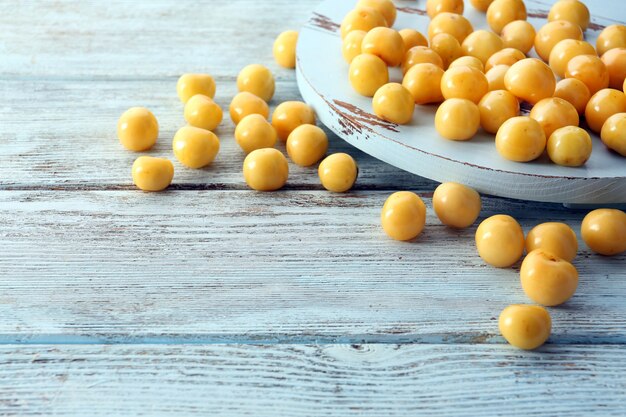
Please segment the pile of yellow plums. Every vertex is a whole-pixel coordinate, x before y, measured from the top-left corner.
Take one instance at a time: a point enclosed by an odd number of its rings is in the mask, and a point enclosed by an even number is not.
[[[424,35],[413,28],[395,30],[396,8],[391,0],[359,0],[355,8],[346,15],[341,25],[342,53],[349,66],[349,82],[358,94],[372,98],[372,109],[379,118],[398,124],[411,123],[415,105],[437,104],[434,127],[443,138],[456,141],[470,140],[481,129],[495,136],[495,148],[504,159],[519,162],[531,162],[546,153],[550,160],[558,165],[574,167],[584,165],[592,153],[592,141],[588,132],[578,125],[583,114],[588,128],[599,134],[604,144],[614,151],[626,157],[626,26],[617,24],[606,27],[599,35],[595,47],[584,40],[584,32],[590,24],[590,12],[580,0],[559,0],[550,10],[547,23],[537,31],[528,21],[524,0],[471,0],[475,8],[486,13],[486,20],[491,30],[476,30],[463,15],[464,0],[426,0],[426,11],[431,20]],[[390,82],[390,67],[401,67],[403,78],[401,83]],[[520,115],[520,102],[533,107],[529,115]],[[539,59],[527,57],[533,47]]]
[[[249,188],[261,191],[271,191],[281,189],[287,181],[289,173],[289,164],[283,153],[274,147],[278,139],[285,143],[287,155],[297,165],[307,167],[314,165],[327,155],[328,139],[326,133],[316,125],[316,117],[312,108],[301,101],[289,101],[279,104],[275,109],[269,122],[269,104],[275,94],[275,80],[270,70],[263,65],[253,64],[242,69],[237,78],[238,95],[232,98],[229,109],[231,118],[236,127],[234,134],[237,143],[246,155],[243,164],[243,177]],[[172,146],[174,155],[181,164],[189,168],[198,169],[208,166],[215,160],[220,148],[220,140],[214,132],[223,120],[223,111],[215,101],[216,85],[214,78],[208,74],[183,74],[177,82],[177,93],[184,106],[184,118],[187,124],[174,135]],[[132,151],[147,151],[153,147],[158,138],[159,126],[155,115],[146,108],[136,107],[126,111],[118,121],[118,137],[122,145]],[[132,168],[132,178],[137,187],[146,191],[162,191],[172,183],[175,167],[169,159],[144,156],[135,159]],[[331,192],[344,192],[352,188],[357,178],[358,170],[355,160],[349,154],[339,153],[326,157],[319,165],[318,172],[321,184]],[[273,51],[276,62],[286,68],[295,68],[298,32],[288,31],[280,34],[274,43]]]

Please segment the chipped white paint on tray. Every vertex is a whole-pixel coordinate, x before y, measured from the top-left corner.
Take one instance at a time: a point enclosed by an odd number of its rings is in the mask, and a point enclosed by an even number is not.
[[[277,68],[271,60],[271,44],[277,32],[302,25],[318,1],[107,1],[26,1],[0,3],[0,97],[0,415],[248,415],[438,415],[624,415],[626,257],[604,258],[591,254],[583,245],[576,262],[581,274],[581,289],[567,305],[552,310],[555,334],[540,352],[523,353],[504,345],[496,330],[496,315],[507,303],[527,301],[520,290],[516,271],[486,268],[473,251],[472,230],[454,232],[439,225],[429,209],[426,233],[415,243],[391,242],[378,227],[379,206],[393,189],[419,191],[428,204],[435,183],[383,164],[333,137],[330,150],[352,152],[362,167],[357,191],[338,196],[321,191],[315,170],[292,166],[287,190],[266,195],[245,190],[240,172],[243,156],[232,140],[233,126],[228,120],[218,131],[223,145],[214,167],[193,172],[178,165],[173,190],[162,194],[140,193],[130,185],[129,168],[135,155],[121,149],[115,138],[115,120],[126,107],[143,104],[155,110],[162,128],[159,143],[150,154],[170,156],[170,139],[183,121],[174,89],[177,75],[187,71],[210,71],[218,78],[218,102],[225,107],[234,93],[234,75],[251,61],[268,64],[278,77],[276,102],[298,98],[294,72]],[[526,230],[543,220],[562,220],[578,229],[583,214],[555,205],[485,198],[483,216],[504,211],[518,217]],[[352,347],[335,343],[375,343]]]

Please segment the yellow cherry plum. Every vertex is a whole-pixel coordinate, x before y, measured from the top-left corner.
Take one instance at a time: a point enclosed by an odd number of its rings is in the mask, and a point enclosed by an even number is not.
[[[496,65],[486,72],[485,76],[488,82],[488,87],[489,91],[502,90],[506,90],[506,85],[505,87],[504,81],[506,73],[511,66],[505,65]]]
[[[354,58],[362,53],[361,47],[367,32],[360,30],[354,30],[349,33],[342,41],[342,54],[346,62],[350,64]]]
[[[406,124],[410,122],[412,118],[415,106],[414,99],[409,90],[398,83],[389,83],[379,88],[373,98],[373,111],[379,118],[393,123],[402,124]]]
[[[237,80],[237,85],[240,92],[246,91],[256,95],[267,102],[271,100],[275,91],[275,83],[274,76],[268,68],[262,65],[256,64],[252,64],[243,68],[238,75]]]
[[[529,116],[539,122],[544,131],[546,138],[549,138],[554,131],[562,127],[569,126],[578,126],[579,122],[579,118],[578,113],[573,105],[564,99],[554,97],[550,97],[542,100],[535,104],[530,112]]]
[[[406,74],[411,67],[420,63],[431,63],[443,69],[444,65],[442,58],[435,51],[428,47],[420,46],[416,46],[407,51],[403,59],[402,66],[403,74]]]
[[[567,78],[574,78],[583,82],[588,88],[591,95],[595,94],[596,92],[609,86],[610,76],[607,67],[601,59],[595,55],[579,55],[570,59],[566,65],[565,76]]]
[[[425,224],[426,209],[425,205],[420,197],[414,193],[406,191],[401,191],[392,194],[388,197],[383,206],[381,214],[381,224],[386,234],[393,239],[401,241],[406,241],[414,239],[421,234]]]
[[[453,36],[447,33],[439,33],[432,38],[430,48],[441,57],[443,65],[443,69],[447,69],[451,63],[463,55],[463,51],[457,39]]]
[[[481,100],[478,105],[480,113],[480,119],[482,128],[487,132],[495,135],[504,122],[519,115],[520,107],[519,102],[515,96],[506,90],[495,90],[487,93]]]
[[[521,285],[525,293],[530,299],[539,304],[546,306],[556,306],[562,304],[571,298],[574,294],[577,288],[578,282],[578,273],[575,267],[569,262],[541,249],[536,249],[527,254],[521,265],[520,274]]]
[[[548,61],[552,50],[557,43],[565,39],[583,40],[583,34],[581,28],[577,25],[564,20],[556,20],[548,23],[539,29],[536,34],[534,45],[536,53],[545,61]]]
[[[326,157],[320,164],[318,168],[318,176],[323,187],[329,191],[339,193],[345,192],[351,189],[356,181],[358,174],[358,167],[354,159],[349,155],[345,153],[336,153]]]
[[[120,143],[127,149],[134,151],[143,151],[148,150],[153,147],[157,140],[159,131],[159,126],[156,118],[152,112],[146,108],[142,107],[133,107],[124,112],[118,121],[117,128],[117,133]]]
[[[588,28],[590,21],[590,14],[589,10],[584,3],[578,0],[558,0],[551,8],[548,15],[548,21],[565,20],[579,26],[583,31]]]
[[[264,148],[252,151],[246,157],[243,164],[243,172],[244,178],[248,186],[253,189],[259,191],[274,191],[283,187],[287,181],[289,172],[287,159],[281,152],[273,148]]]
[[[592,152],[592,142],[589,133],[585,130],[576,126],[567,126],[555,130],[549,137],[546,146],[548,156],[553,162],[559,165],[566,166],[575,167],[584,165],[590,157]]]
[[[174,154],[180,163],[190,168],[199,169],[212,163],[219,151],[220,147],[220,143],[218,137],[212,132],[208,130],[191,126],[185,126],[177,131],[172,142],[172,146]]]
[[[524,234],[520,225],[513,217],[506,215],[499,214],[490,217],[482,221],[476,230],[475,239],[477,250],[481,258],[490,265],[501,268],[509,267],[516,263],[522,256],[525,244]]]
[[[551,318],[547,310],[543,307],[530,305],[518,305],[509,306],[502,311],[499,317],[499,331],[509,344],[520,349],[531,350],[538,348],[546,342],[550,335],[551,331]]]
[[[620,254],[626,251],[626,213],[617,209],[597,209],[588,213],[583,220],[581,227],[581,234],[584,241],[591,250],[601,255],[610,256]]]
[[[610,149],[625,157],[626,157],[626,112],[621,113],[617,113],[611,116],[605,121],[601,130],[601,141]]]
[[[495,0],[490,5],[487,10],[486,16],[488,24],[495,33],[500,34],[505,26],[511,22],[521,20],[526,20],[527,16],[527,12],[523,0]]]
[[[565,223],[555,222],[546,222],[533,227],[526,236],[526,249],[527,254],[536,249],[540,249],[546,252],[554,255],[571,263],[576,256],[578,248],[578,243],[576,235],[572,228]]]
[[[591,96],[588,87],[580,80],[573,78],[567,78],[559,81],[556,85],[554,96],[555,97],[561,98],[567,101],[573,105],[579,114],[584,114],[586,106]]]
[[[435,117],[435,127],[438,133],[443,137],[450,140],[463,141],[471,139],[477,132],[480,126],[480,112],[477,105],[473,102],[469,100],[460,98],[452,98],[444,101],[437,110]]]
[[[489,6],[494,0],[470,0],[471,5],[477,10],[482,12],[486,12]]]
[[[428,41],[424,35],[418,31],[414,29],[407,28],[399,31],[400,36],[402,37],[405,48],[405,53],[410,49],[416,46],[423,46],[428,47],[429,45]]]
[[[201,94],[214,99],[216,89],[216,85],[213,77],[208,74],[198,74],[188,73],[181,76],[177,82],[177,92],[180,99],[184,104],[192,97],[197,94]]]
[[[471,56],[461,56],[455,60],[450,63],[448,69],[456,67],[465,66],[471,67],[476,69],[481,72],[485,72],[484,68],[484,64],[478,58]]]
[[[266,118],[259,114],[250,114],[242,119],[236,127],[234,135],[237,143],[246,154],[258,149],[269,148],[274,147],[277,139],[277,133],[273,126],[268,122]]]
[[[457,14],[462,15],[464,10],[464,0],[426,0],[426,10],[428,15],[431,19],[440,13],[444,12],[448,12]]]
[[[496,52],[490,56],[487,60],[485,64],[485,70],[488,71],[492,68],[497,65],[505,65],[510,66],[519,61],[527,57],[520,51],[514,48],[505,48]]]
[[[393,67],[399,66],[403,60],[405,51],[404,42],[399,33],[393,29],[385,27],[377,27],[368,31],[363,39],[361,47],[361,53],[376,55],[382,59],[388,66]]]
[[[503,41],[503,48],[514,48],[520,50],[523,54],[528,54],[533,47],[536,35],[536,31],[533,25],[529,22],[525,20],[516,20],[507,24],[502,28],[501,37]]]
[[[361,30],[367,32],[376,27],[385,26],[389,26],[384,16],[377,10],[371,7],[359,5],[345,16],[340,26],[341,39],[344,39],[352,30]]]
[[[621,48],[613,48],[602,55],[601,60],[605,65],[609,73],[609,88],[622,89],[626,79],[626,47]]]
[[[444,73],[443,69],[431,63],[422,63],[414,66],[408,70],[403,79],[402,85],[410,92],[414,100],[415,104],[441,103],[444,99],[441,92],[441,79]]]
[[[485,30],[476,30],[467,36],[464,40],[461,46],[464,55],[473,56],[481,60],[484,65],[489,58],[497,52],[502,50],[503,46],[503,42],[501,38],[493,32]],[[490,67],[486,66],[485,68],[487,71]],[[523,56],[521,59],[526,57]]]
[[[475,222],[479,215],[481,210],[481,202],[480,195],[473,189],[462,184],[451,182],[441,184],[436,188],[432,199],[434,211],[442,223],[453,228],[466,228],[470,226]]]
[[[428,36],[431,40],[437,33],[447,33],[455,37],[461,44],[467,36],[473,32],[473,27],[469,20],[459,14],[447,12],[440,12],[430,22],[428,29]]]
[[[606,88],[598,91],[589,100],[585,109],[585,118],[588,125],[594,132],[600,133],[603,126],[608,118],[615,114],[626,112],[626,94],[618,90]]]
[[[509,119],[502,124],[496,135],[496,148],[499,154],[504,158],[511,161],[522,162],[529,162],[539,157],[545,149],[547,140],[543,129],[537,121],[527,116],[518,116]]]
[[[214,130],[221,123],[223,116],[223,112],[220,106],[212,99],[210,97],[199,94],[190,98],[185,105],[184,112],[184,117],[189,125],[208,130]]]
[[[326,154],[328,147],[328,139],[326,133],[320,128],[316,126],[308,124],[304,124],[293,130],[289,136],[286,143],[286,149],[289,156],[293,162],[300,166],[310,166],[318,162]]]
[[[615,48],[622,48],[626,47],[626,25],[622,24],[616,24],[605,27],[598,37],[596,43],[596,49],[599,56],[604,55],[608,51]]]
[[[564,39],[555,44],[549,56],[549,65],[560,79],[564,77],[568,62],[574,57],[580,55],[584,55],[595,54],[595,48],[589,43],[581,40],[573,39]]]
[[[556,85],[556,78],[551,68],[538,59],[532,58],[527,58],[514,63],[507,72],[504,80],[506,89],[520,99],[528,102],[534,104],[545,98],[553,96]]]
[[[277,64],[285,68],[293,69],[296,65],[296,49],[298,38],[298,31],[289,30],[281,33],[276,39],[273,45],[273,54]]]
[[[230,116],[234,124],[237,125],[242,119],[251,114],[258,114],[262,116],[266,119],[269,117],[269,106],[263,99],[249,92],[239,92],[232,100],[229,107]]]
[[[359,0],[356,7],[369,7],[374,9],[380,13],[384,17],[388,27],[392,27],[395,22],[397,14],[396,8],[392,0]]]
[[[489,85],[487,79],[483,73],[472,67],[463,66],[449,68],[443,75],[441,81],[441,92],[445,99],[456,98],[461,98],[469,100],[477,104],[481,99],[489,90]]]
[[[315,112],[310,106],[303,102],[299,101],[288,101],[282,103],[276,107],[272,116],[272,125],[276,130],[279,139],[284,142],[292,131],[299,126],[305,124],[310,124],[315,125],[316,121]]]
[[[377,56],[370,54],[362,54],[355,57],[350,64],[349,73],[349,78],[351,86],[357,93],[371,98],[379,88],[389,82],[389,73],[388,68],[384,61]]]
[[[132,166],[132,178],[135,185],[140,189],[146,191],[161,191],[168,187],[171,183],[174,175],[174,166],[168,159],[145,156],[141,156],[135,160]]]

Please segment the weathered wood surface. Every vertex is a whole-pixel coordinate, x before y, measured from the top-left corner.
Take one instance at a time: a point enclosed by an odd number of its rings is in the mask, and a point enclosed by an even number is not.
[[[272,44],[277,34],[288,29],[297,29],[305,22],[318,0],[279,0],[265,1],[251,0],[199,2],[191,0],[169,1],[137,1],[115,0],[103,2],[99,0],[71,1],[22,0],[0,2],[0,25],[2,32],[0,43],[0,74],[4,77],[25,77],[71,79],[126,79],[139,80],[169,76],[176,77],[185,72],[209,72],[217,76],[234,76],[237,71],[253,61],[266,64],[275,71],[278,78],[291,78],[292,71],[281,69],[272,61]]]
[[[184,126],[183,106],[176,94],[176,78],[167,78],[160,80],[134,80],[128,81],[0,80],[0,95],[4,98],[0,115],[0,189],[134,189],[130,175],[130,168],[134,159],[143,154],[168,157],[175,162],[175,186],[196,189],[247,189],[241,172],[244,154],[234,140],[234,126],[228,114],[228,105],[237,91],[234,80],[218,80],[217,102],[223,107],[225,119],[215,133],[221,138],[221,148],[215,163],[203,170],[191,170],[178,163],[173,156],[171,145],[173,136],[180,127]],[[358,188],[371,189],[433,188],[434,182],[413,175],[379,161],[359,151],[332,134],[330,152],[348,152],[356,158],[361,167]],[[128,108],[134,106],[146,106],[154,112],[160,124],[160,135],[156,146],[149,153],[136,153],[125,150],[120,144],[116,135],[117,118]],[[290,163],[289,189],[322,189],[315,168],[302,168]],[[272,109],[282,101],[300,99],[295,79],[278,82],[276,96],[272,103]],[[284,144],[280,143],[277,147],[284,151]]]
[[[389,192],[364,191],[341,195],[318,191],[289,191],[270,193],[247,191],[173,191],[157,194],[128,191],[73,192],[51,191],[0,191],[0,268],[6,273],[0,284],[0,338],[6,342],[35,341],[44,343],[51,337],[69,341],[183,340],[284,342],[291,341],[359,342],[366,341],[470,342],[479,340],[500,341],[495,319],[503,307],[513,302],[528,302],[521,290],[517,270],[487,267],[476,254],[472,228],[456,232],[441,225],[429,207],[425,232],[415,243],[391,242],[378,225],[380,209]],[[555,343],[605,342],[625,343],[626,255],[608,258],[591,254],[583,245],[576,261],[582,279],[576,296],[562,308],[553,309]],[[527,203],[486,198],[482,217],[497,213],[510,213],[527,229],[545,220],[566,221],[578,230],[582,213],[547,204],[530,211]]]
[[[282,192],[263,194],[246,190],[241,177],[242,154],[234,144],[232,124],[228,120],[217,130],[223,145],[214,167],[196,171],[177,167],[173,190],[159,194],[145,194],[132,188],[129,170],[135,155],[122,149],[114,135],[117,118],[128,107],[141,104],[154,110],[162,127],[158,144],[150,154],[171,157],[171,136],[183,124],[182,107],[175,94],[175,81],[182,72],[209,71],[218,79],[217,100],[225,109],[233,94],[236,73],[247,64],[260,61],[274,70],[279,83],[273,104],[299,97],[293,72],[277,68],[271,59],[271,45],[277,32],[302,25],[317,1],[110,1],[28,1],[0,3],[0,277],[0,415],[248,415],[286,416],[309,415],[558,416],[625,415],[626,257],[603,258],[592,254],[582,245],[576,264],[582,276],[579,291],[565,306],[553,309],[554,335],[539,352],[524,353],[504,345],[497,332],[496,316],[507,303],[527,301],[520,289],[516,269],[502,270],[486,267],[474,253],[473,229],[455,232],[439,225],[430,208],[425,234],[415,243],[392,242],[381,233],[378,216],[385,197],[396,189],[419,191],[428,205],[435,184],[376,161],[333,136],[330,150],[353,153],[362,168],[357,190],[342,196],[322,191],[314,168],[291,167],[289,184]],[[501,212],[517,216],[526,230],[544,220],[562,220],[578,230],[583,213],[558,206],[485,197],[482,217]]]
[[[626,349],[623,345],[569,346],[547,346],[536,352],[522,352],[506,346],[478,345],[366,345],[317,346],[301,345],[234,345],[18,346],[0,346],[0,414],[29,416],[192,415],[196,416],[216,415],[285,417],[319,415],[328,416],[485,416],[553,416],[566,417],[611,416],[620,417],[626,414],[626,366],[624,360]]]
[[[266,1],[250,0],[201,2],[190,0],[168,1],[164,0],[144,1],[109,0],[104,3],[98,0],[71,1],[67,0],[22,0],[0,2],[0,26],[2,30],[0,41],[0,78],[71,79],[115,79],[140,80],[179,76],[183,72],[207,71],[219,76],[232,77],[240,68],[254,61],[266,64],[275,71],[278,78],[291,79],[291,72],[280,68],[273,62],[271,47],[277,33],[289,29],[297,29],[306,22],[312,10],[321,0],[278,0]],[[586,0],[592,14],[608,15],[606,2]],[[395,0],[400,5],[425,8],[425,0]],[[545,10],[556,0],[546,0]],[[466,9],[472,9],[467,1]],[[418,27],[423,33],[426,27]]]

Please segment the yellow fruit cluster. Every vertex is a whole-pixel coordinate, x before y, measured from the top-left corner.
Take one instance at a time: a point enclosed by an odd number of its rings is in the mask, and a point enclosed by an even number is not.
[[[521,263],[520,274],[521,287],[528,298],[543,306],[558,306],[571,298],[577,289],[579,278],[577,269],[572,263],[578,251],[578,241],[575,232],[564,223],[550,222],[536,225],[525,237],[521,227],[515,219],[506,215],[495,215],[484,220],[479,226],[476,232],[476,244],[479,255],[486,263],[502,268],[511,266],[521,260],[524,250],[528,253]],[[514,305],[502,310],[499,321],[499,327],[502,335],[511,344],[523,349],[533,349],[542,345],[550,335],[551,321],[549,313],[542,307],[527,305]],[[614,255],[626,251],[626,213],[615,209],[597,209],[587,214],[581,225],[581,235],[585,243],[594,252],[608,256]]]
[[[590,23],[590,12],[580,0],[558,0],[551,9],[546,24],[537,30],[527,20],[527,11],[523,0],[471,0],[472,6],[485,13],[490,30],[475,30],[465,17],[463,0],[426,0],[426,11],[431,20],[423,35],[414,28],[393,29],[397,9],[390,0],[361,1],[345,17],[341,25],[342,53],[349,66],[349,82],[356,93],[371,98],[373,111],[380,119],[399,124],[411,123],[415,105],[434,104],[438,106],[434,126],[443,138],[456,141],[470,140],[481,129],[496,136],[496,149],[503,158],[517,162],[531,162],[546,153],[551,161],[562,166],[577,167],[585,164],[592,152],[592,141],[587,131],[580,126],[580,115],[584,115],[589,129],[599,134],[605,146],[626,157],[626,96],[624,92],[626,81],[626,26],[617,24],[606,27],[599,36],[595,46],[585,41],[583,35]],[[400,84],[390,83],[389,72],[390,67],[402,67],[403,79]],[[520,101],[533,108],[528,116],[520,116]],[[527,57],[533,48],[539,59]]]
[[[274,110],[270,122],[270,109],[268,104],[275,94],[275,80],[270,70],[263,65],[251,64],[242,69],[237,78],[238,94],[232,98],[229,108],[230,116],[236,127],[234,134],[236,142],[246,155],[243,164],[243,178],[250,188],[261,191],[271,191],[281,189],[288,180],[289,170],[287,159],[282,152],[274,148],[277,141],[285,142],[287,154],[295,164],[305,167],[311,166],[323,159],[328,150],[328,139],[325,131],[316,126],[316,117],[313,108],[300,101],[288,101],[279,104]],[[177,82],[177,93],[184,106],[184,118],[188,125],[180,128],[173,138],[172,147],[176,159],[186,167],[197,169],[210,165],[216,157],[220,148],[220,140],[214,132],[223,120],[223,109],[214,101],[216,86],[214,78],[207,74],[183,74]],[[148,151],[154,146],[158,138],[159,126],[155,115],[146,108],[137,107],[127,110],[118,120],[118,138],[124,147],[133,151]],[[174,176],[174,166],[169,159],[141,155],[132,165],[132,178],[135,185],[144,191],[162,191],[170,185]],[[322,186],[332,192],[344,192],[352,188],[356,180],[358,172],[357,164],[352,157],[343,152],[327,156],[319,165],[318,174]],[[288,31],[280,34],[274,42],[273,51],[276,63],[285,68],[295,68],[298,32]]]
[[[219,151],[220,145],[219,137],[212,132],[222,123],[223,113],[221,107],[213,100],[216,90],[216,85],[213,77],[207,74],[182,74],[176,86],[178,96],[184,105],[184,118],[188,125],[180,128],[174,136],[172,143],[173,153],[180,163],[190,168],[199,169],[212,163]],[[124,112],[118,121],[117,131],[119,140],[124,147],[133,151],[148,151],[156,144],[159,132],[159,126],[156,118],[150,110],[142,107],[135,107]],[[131,171],[133,182],[139,188],[145,191],[160,191],[166,189],[172,182],[174,175],[174,166],[170,159],[147,156],[141,156],[134,161]]]
[[[528,298],[543,306],[557,306],[569,300],[574,294],[578,285],[578,272],[572,263],[578,252],[578,240],[574,231],[565,223],[549,222],[540,224],[531,229],[525,237],[521,226],[512,216],[499,214],[483,220],[476,229],[475,242],[478,254],[487,264],[500,268],[508,268],[517,263],[526,251],[520,270],[521,287]],[[551,319],[547,310],[541,306],[523,305],[512,305],[501,312],[499,326],[502,335],[510,344],[523,349],[534,349],[542,345],[550,335]],[[425,227],[427,207],[417,194],[401,190],[389,196],[382,207],[381,224],[385,233],[394,240],[409,241],[418,237]],[[581,225],[581,236],[589,248],[597,253],[608,256],[615,255],[626,251],[626,213],[615,209],[598,209],[587,214]],[[438,185],[432,197],[432,204],[435,214],[444,225],[459,229],[470,227],[480,215],[481,207],[480,195],[474,190],[462,184],[450,182]]]

